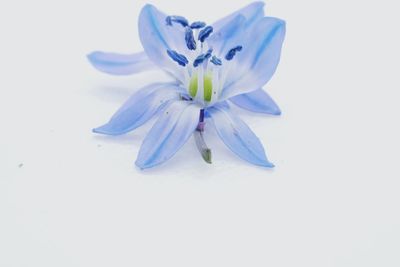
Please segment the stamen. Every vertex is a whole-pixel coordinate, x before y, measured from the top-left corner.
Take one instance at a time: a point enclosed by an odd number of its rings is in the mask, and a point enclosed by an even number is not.
[[[211,47],[207,52],[205,56],[207,60],[208,59],[211,57],[213,50]]]
[[[186,30],[185,34],[185,38],[188,49],[192,50],[196,50],[196,43],[194,38],[193,31],[190,27],[187,27]]]
[[[175,51],[171,50],[167,50],[168,55],[172,58],[171,59],[178,63],[180,65],[184,67],[189,63],[188,59],[183,55],[180,54]]]
[[[226,54],[225,59],[229,61],[233,59],[236,54],[236,53],[241,51],[243,47],[242,46],[238,46],[233,48]]]
[[[166,25],[168,26],[172,26],[172,20],[171,16],[167,16],[166,19]]]
[[[200,29],[205,27],[206,25],[206,23],[205,22],[197,21],[198,22],[193,22],[190,26],[190,28],[195,29]]]
[[[201,64],[205,61],[209,59],[211,57],[213,49],[209,49],[206,54],[203,54],[197,57],[194,62],[193,65],[195,67],[199,66]]]
[[[222,63],[221,59],[220,59],[215,56],[214,55],[210,61],[215,65],[220,66],[222,65]]]
[[[200,31],[198,38],[201,42],[203,42],[210,36],[213,31],[213,27],[212,26],[208,26],[206,27]]]
[[[187,19],[181,16],[167,16],[166,19],[166,23],[168,26],[172,26],[172,22],[174,22],[180,24],[184,27],[190,26],[189,25],[189,23]]]
[[[194,67],[196,67],[204,62],[205,58],[204,59],[204,55],[199,55],[201,56],[198,56],[195,60],[193,64]]]

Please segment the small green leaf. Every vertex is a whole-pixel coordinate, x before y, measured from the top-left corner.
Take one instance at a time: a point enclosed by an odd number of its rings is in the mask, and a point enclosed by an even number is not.
[[[210,148],[208,148],[204,140],[203,134],[201,131],[197,130],[196,130],[194,134],[195,139],[197,147],[199,151],[202,156],[203,160],[207,163],[211,164],[212,162],[212,153]]]

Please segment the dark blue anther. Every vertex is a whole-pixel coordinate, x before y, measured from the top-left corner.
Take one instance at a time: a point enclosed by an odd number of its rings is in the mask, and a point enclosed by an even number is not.
[[[172,20],[171,16],[167,16],[166,19],[166,25],[171,26],[172,26]]]
[[[189,62],[185,56],[180,54],[175,51],[171,50],[167,50],[168,55],[176,62],[180,65],[184,67],[189,63]]]
[[[194,67],[198,67],[198,65],[202,64],[204,61],[205,60],[204,55],[199,55],[201,56],[198,56],[195,60],[193,64]]]
[[[236,53],[241,51],[243,47],[242,46],[238,46],[233,48],[226,54],[225,59],[229,61],[233,59],[236,54]]]
[[[193,29],[200,29],[205,27],[206,25],[206,23],[205,22],[197,21],[199,22],[194,22],[189,26]]]
[[[201,42],[204,42],[206,38],[208,38],[211,34],[213,32],[213,28],[212,26],[208,26],[206,27],[200,31],[198,38]]]
[[[166,23],[168,26],[172,26],[172,22],[178,23],[182,25],[184,27],[190,26],[189,25],[189,23],[187,19],[181,16],[167,16],[166,19]]]
[[[193,64],[194,67],[196,67],[203,63],[203,62],[207,60],[211,57],[213,50],[211,49],[210,48],[207,52],[207,53],[201,55],[196,58]]]
[[[196,42],[194,38],[193,31],[190,27],[187,27],[186,30],[185,35],[185,39],[188,49],[192,50],[196,50]]]
[[[218,58],[215,56],[214,55],[210,61],[215,65],[220,66],[222,65],[222,61]]]
[[[205,55],[205,58],[208,59],[211,57],[213,50],[214,49],[209,49]]]

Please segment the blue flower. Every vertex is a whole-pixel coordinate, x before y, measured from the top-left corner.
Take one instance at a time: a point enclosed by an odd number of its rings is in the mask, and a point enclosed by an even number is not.
[[[144,169],[156,166],[170,159],[187,141],[193,134],[205,161],[211,162],[211,154],[204,141],[202,133],[209,125],[213,125],[222,141],[236,154],[243,159],[253,164],[266,167],[273,167],[266,157],[264,149],[260,141],[250,129],[230,108],[231,103],[250,111],[280,116],[280,109],[262,87],[270,80],[278,65],[285,34],[285,21],[271,17],[264,17],[263,2],[255,2],[210,25],[200,21],[191,23],[183,16],[167,16],[151,5],[146,5],[141,11],[139,21],[139,33],[144,52],[128,55],[99,52],[93,52],[88,57],[93,66],[99,70],[113,75],[127,75],[157,68],[163,69],[174,81],[170,83],[157,83],[146,86],[131,97],[116,113],[107,124],[93,130],[96,134],[119,135],[132,131],[156,115],[160,116],[144,140],[135,163],[139,168]]]

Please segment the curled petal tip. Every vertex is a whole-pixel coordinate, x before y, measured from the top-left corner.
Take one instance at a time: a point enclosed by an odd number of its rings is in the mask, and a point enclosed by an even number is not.
[[[252,4],[260,9],[264,9],[265,5],[265,2],[259,1],[257,1]]]
[[[106,125],[101,126],[96,128],[93,128],[92,131],[93,133],[102,134],[109,134],[107,130],[106,129]]]
[[[105,135],[116,136],[126,133],[127,132],[119,132],[113,131],[113,129],[107,124],[104,125],[96,128],[93,128],[92,131],[94,133],[101,134]]]
[[[96,69],[98,64],[99,58],[103,55],[105,55],[105,53],[100,51],[94,51],[86,55],[86,57],[91,64],[92,64]]]
[[[142,171],[148,168],[150,167],[146,167],[143,163],[138,163],[140,162],[136,161],[135,162],[136,167],[137,167]]]
[[[275,166],[273,163],[269,162],[266,162],[261,166],[272,169],[276,167]]]
[[[252,164],[262,167],[266,168],[271,169],[275,168],[275,165],[272,163],[267,160],[269,159],[259,159],[259,160],[251,162]]]
[[[142,9],[144,10],[145,9],[155,8],[155,6],[151,4],[148,3],[146,4],[145,5]]]
[[[276,105],[275,106],[273,110],[272,108],[271,115],[277,116],[281,116],[282,114],[282,112],[280,108]]]
[[[152,63],[144,52],[135,53],[131,54],[123,54],[108,52],[95,51],[86,55],[88,60],[94,68],[100,71],[108,74],[117,75],[128,75],[137,73],[142,72],[148,70],[154,69],[155,65]]]
[[[135,166],[141,170],[141,171],[152,168],[160,164],[154,164],[143,161],[136,160],[134,164],[135,164]]]
[[[267,114],[277,116],[281,115],[281,111],[279,107],[271,97],[268,93],[261,89],[259,89],[252,92],[240,95],[235,96],[230,99],[232,102],[240,107],[248,110],[253,112]]]
[[[93,60],[94,62],[94,57],[96,53],[97,52],[92,52],[88,54],[87,53],[86,57],[91,64],[95,64],[94,63]]]

